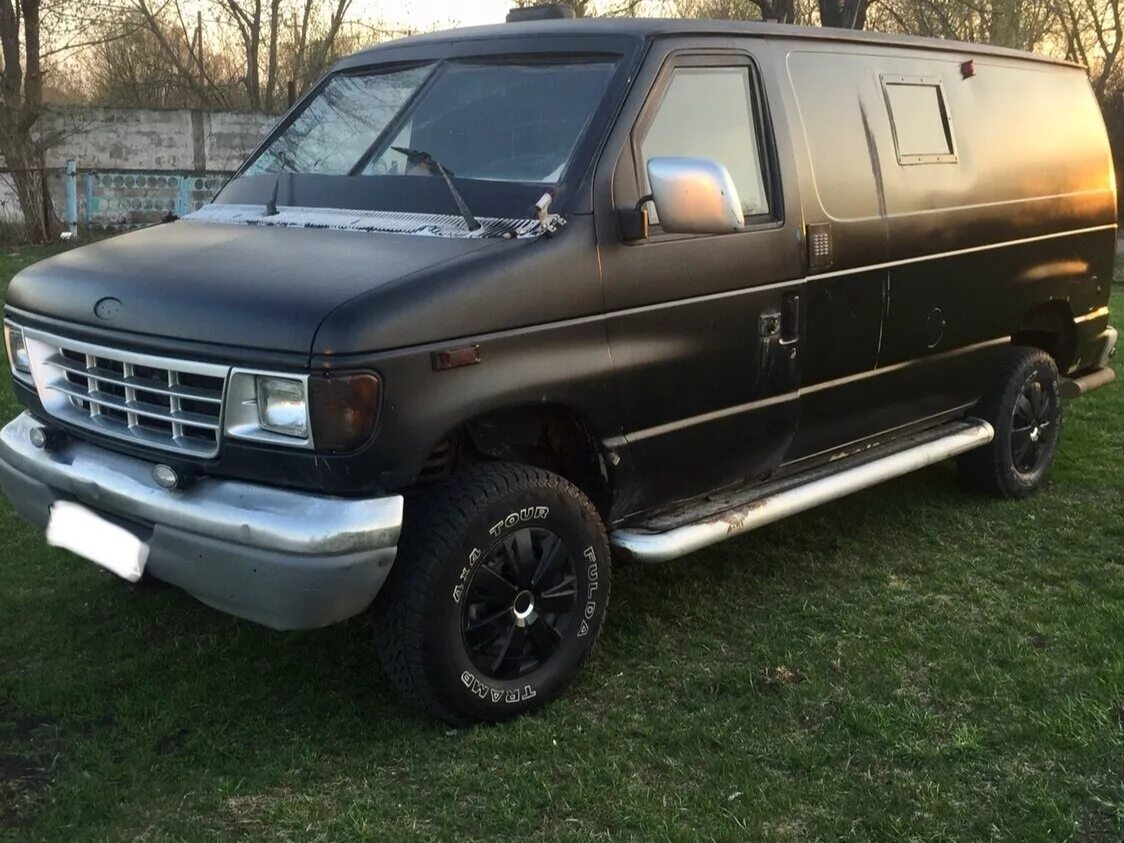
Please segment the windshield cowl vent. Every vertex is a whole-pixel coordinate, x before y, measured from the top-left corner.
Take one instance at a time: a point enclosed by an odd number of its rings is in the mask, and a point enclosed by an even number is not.
[[[514,8],[510,10],[506,18],[507,23],[512,23],[543,20],[566,19],[574,19],[576,16],[574,8],[569,3],[553,3],[520,8]]]

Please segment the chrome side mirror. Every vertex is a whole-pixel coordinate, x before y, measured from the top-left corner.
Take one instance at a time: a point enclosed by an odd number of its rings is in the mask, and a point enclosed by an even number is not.
[[[718,234],[741,230],[745,222],[740,199],[730,173],[724,165],[711,159],[679,157],[660,157],[650,159],[647,164],[648,179],[660,226],[665,232],[691,234]]]

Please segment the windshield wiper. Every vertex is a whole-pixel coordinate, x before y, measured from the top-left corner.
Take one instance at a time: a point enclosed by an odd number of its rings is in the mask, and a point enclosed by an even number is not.
[[[392,146],[391,149],[404,155],[409,159],[417,161],[441,175],[448,187],[469,230],[474,231],[482,227],[469,208],[452,181],[452,172],[448,170],[427,152],[406,147]]]

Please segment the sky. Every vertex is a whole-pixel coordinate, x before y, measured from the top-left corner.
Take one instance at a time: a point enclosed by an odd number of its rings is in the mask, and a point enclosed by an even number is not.
[[[355,0],[350,16],[378,20],[388,28],[414,29],[423,31],[451,26],[465,26],[503,22],[508,11],[513,4],[508,0]]]

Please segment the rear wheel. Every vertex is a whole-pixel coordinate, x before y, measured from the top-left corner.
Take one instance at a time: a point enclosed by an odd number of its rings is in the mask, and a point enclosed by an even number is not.
[[[460,726],[476,721],[500,721],[539,708],[565,691],[587,659],[599,634],[609,597],[610,561],[607,539],[598,514],[584,494],[566,480],[546,470],[512,463],[487,463],[459,472],[410,507],[399,555],[378,601],[376,624],[379,654],[387,673],[405,696],[447,722]]]
[[[993,425],[996,437],[988,445],[961,455],[957,460],[960,473],[966,484],[973,489],[1006,498],[1026,497],[1043,485],[1056,457],[1061,425],[1061,401],[1058,371],[1052,358],[1042,350],[1015,346],[1008,350],[995,385],[977,406],[973,414]]]

